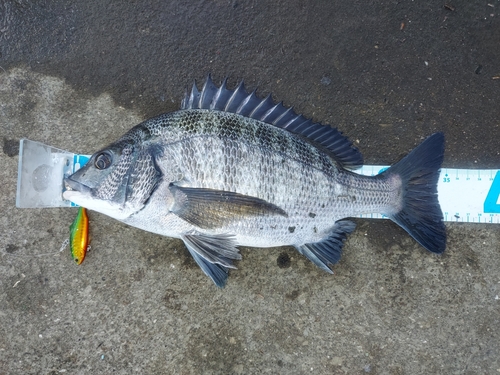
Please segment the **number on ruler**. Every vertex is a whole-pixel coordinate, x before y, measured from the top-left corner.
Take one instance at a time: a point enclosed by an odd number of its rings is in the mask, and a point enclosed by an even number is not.
[[[500,192],[500,171],[497,171],[495,177],[484,202],[484,213],[500,213],[500,204],[497,203]]]

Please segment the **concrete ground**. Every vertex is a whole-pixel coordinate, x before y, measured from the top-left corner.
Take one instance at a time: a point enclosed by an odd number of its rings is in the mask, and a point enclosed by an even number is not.
[[[346,244],[344,254],[333,276],[320,271],[291,248],[242,249],[242,258],[224,290],[217,289],[191,259],[181,242],[128,227],[102,215],[90,211],[92,248],[82,266],[74,265],[68,251],[58,251],[76,214],[76,209],[16,209],[15,202],[19,138],[27,138],[79,153],[91,153],[109,143],[143,119],[178,108],[186,85],[210,72],[217,81],[228,75],[232,84],[243,77],[250,88],[258,87],[261,94],[272,92],[278,100],[315,119],[338,127],[356,143],[368,164],[393,163],[431,133],[443,130],[448,138],[444,166],[460,168],[500,168],[500,0],[396,1],[337,0],[312,2],[296,0],[266,2],[236,0],[115,2],[98,0],[0,1],[0,14],[0,202],[0,374],[364,374],[494,374],[500,372],[500,229],[499,225],[447,224],[448,248],[442,257],[428,253],[392,222],[361,220]]]

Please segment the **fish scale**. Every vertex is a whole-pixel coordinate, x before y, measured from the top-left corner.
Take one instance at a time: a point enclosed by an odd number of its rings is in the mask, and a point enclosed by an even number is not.
[[[249,142],[247,137],[244,142],[223,139],[231,136],[231,133],[219,134],[211,129],[208,135],[200,134],[198,138],[189,138],[179,142],[179,149],[173,148],[169,154],[178,155],[177,160],[187,179],[193,186],[231,191],[237,191],[269,201],[287,210],[292,210],[296,207],[300,208],[303,216],[307,216],[310,211],[305,205],[309,202],[319,202],[327,207],[323,215],[328,222],[327,228],[331,227],[333,222],[345,217],[350,217],[368,211],[388,209],[390,202],[390,192],[395,189],[385,180],[364,179],[358,175],[350,175],[347,171],[339,172],[332,160],[322,156],[313,146],[299,139],[293,139],[298,143],[287,155],[277,148],[267,149],[267,144],[274,145],[273,141],[262,146],[259,137],[251,138],[256,142]],[[231,165],[222,153],[234,153],[242,149],[237,165]],[[242,121],[239,127],[256,126],[250,121]],[[257,176],[249,172],[256,169],[261,172]],[[357,197],[353,200],[345,200],[344,196]],[[190,116],[189,111],[185,111],[184,116]],[[279,133],[279,128],[270,128]],[[271,193],[275,189],[281,189],[276,193]],[[305,238],[305,242],[313,240]],[[251,146],[247,148],[247,141]],[[387,194],[380,194],[387,190]]]
[[[260,101],[254,93],[247,93],[242,83],[233,90],[227,89],[225,81],[218,88],[209,77],[200,92],[195,85],[183,101],[181,110],[161,115],[139,124],[114,143],[95,153],[84,167],[65,180],[70,189],[64,193],[65,198],[85,207],[99,211],[133,226],[166,236],[180,238],[203,271],[220,287],[225,285],[229,268],[234,268],[233,261],[241,258],[237,246],[264,247],[291,245],[323,270],[331,273],[331,266],[340,259],[343,243],[356,226],[353,222],[344,219],[366,213],[383,213],[400,225],[429,251],[440,253],[444,251],[446,238],[436,186],[444,151],[444,135],[435,133],[394,166],[376,176],[363,176],[349,170],[362,164],[362,156],[347,138],[334,128],[313,122],[280,103],[274,104],[270,96]]]

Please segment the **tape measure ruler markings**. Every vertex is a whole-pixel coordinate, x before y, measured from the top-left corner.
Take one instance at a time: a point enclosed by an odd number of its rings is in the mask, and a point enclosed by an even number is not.
[[[468,169],[459,169],[443,168],[440,173],[440,177],[438,183],[438,195],[441,208],[443,212],[444,221],[455,222],[488,223],[493,223],[500,224],[500,170],[488,170],[480,169],[476,170]],[[366,165],[355,171],[357,173],[372,176],[376,175],[390,167],[379,165]],[[82,166],[89,160],[90,155],[74,155],[74,172]],[[366,214],[357,216],[363,218],[388,218],[381,214]]]
[[[500,224],[500,170],[470,169],[462,169],[442,168],[438,183],[438,196],[443,215],[445,221],[454,222],[487,223]],[[355,172],[366,175],[375,175],[388,168],[388,166],[372,165],[368,165]],[[385,216],[380,214],[368,214],[358,216],[364,218],[385,218]]]

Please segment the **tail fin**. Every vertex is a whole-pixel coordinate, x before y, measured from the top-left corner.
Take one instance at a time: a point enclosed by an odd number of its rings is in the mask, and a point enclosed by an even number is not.
[[[388,175],[392,174],[399,175],[402,181],[403,191],[403,204],[401,210],[396,213],[388,214],[389,218],[401,226],[418,242],[428,250],[434,253],[443,253],[446,247],[446,235],[442,212],[438,201],[437,184],[439,177],[439,171],[444,157],[444,133],[435,133],[425,140],[405,157],[382,174]]]

